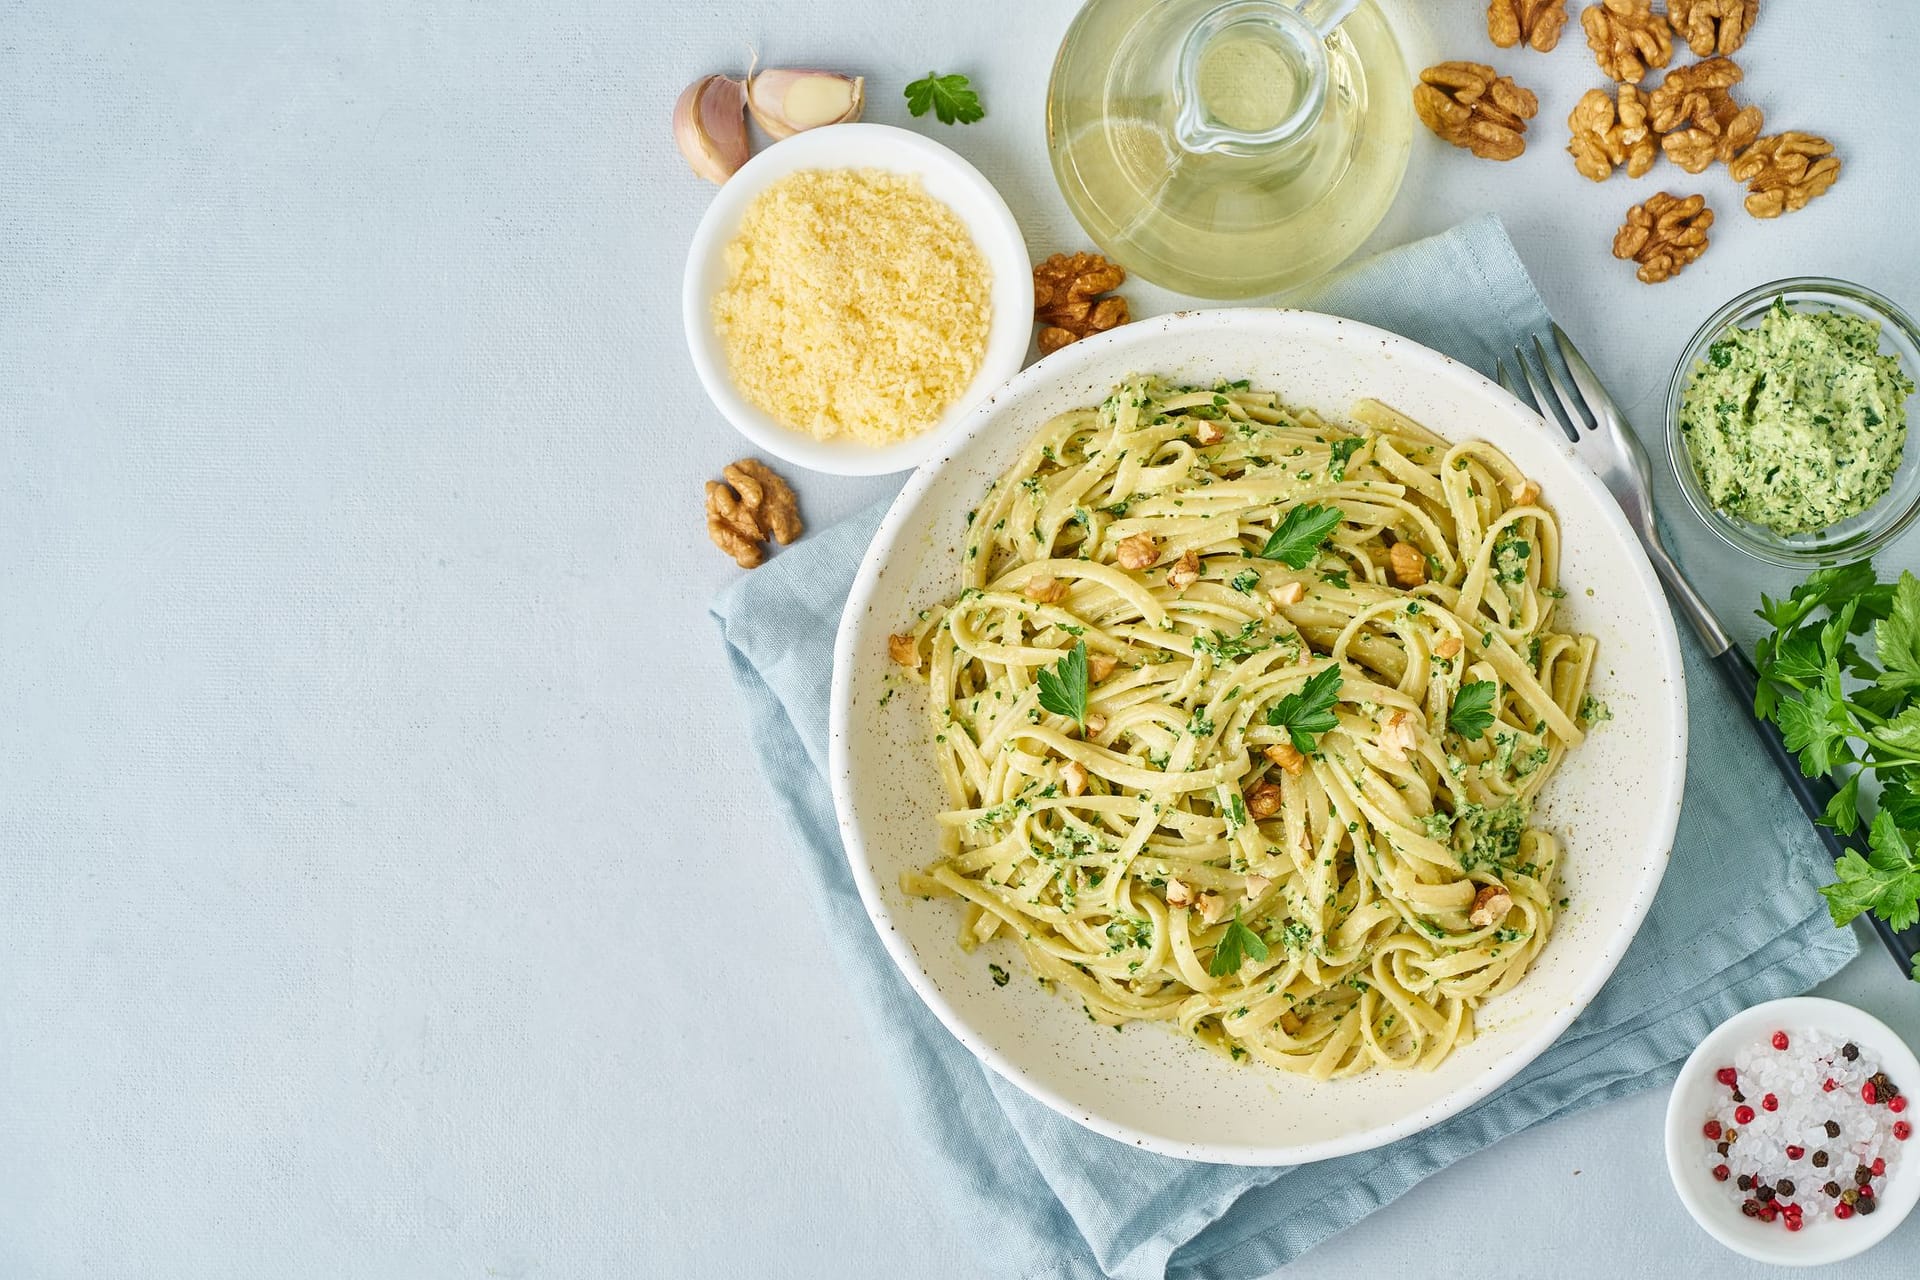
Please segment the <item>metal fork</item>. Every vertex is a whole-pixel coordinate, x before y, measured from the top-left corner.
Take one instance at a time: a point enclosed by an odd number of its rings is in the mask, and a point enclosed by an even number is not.
[[[1655,511],[1648,458],[1622,412],[1562,328],[1553,323],[1551,333],[1564,373],[1538,333],[1514,349],[1512,371],[1504,359],[1495,363],[1500,385],[1564,433],[1615,499],[1635,531],[1658,576],[1704,646],[1709,657],[1743,708],[1753,708],[1758,686],[1757,671],[1704,600],[1693,590],[1663,545]],[[1765,749],[1834,860],[1851,851],[1866,855],[1862,836],[1844,837],[1820,821],[1837,790],[1827,779],[1808,779],[1775,725],[1756,717],[1754,722]],[[1920,942],[1920,927],[1896,932],[1885,921],[1871,917],[1876,933],[1907,975],[1911,973]]]

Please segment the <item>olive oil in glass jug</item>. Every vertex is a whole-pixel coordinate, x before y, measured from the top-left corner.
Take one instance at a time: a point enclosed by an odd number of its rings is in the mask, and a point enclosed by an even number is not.
[[[1087,0],[1062,43],[1049,85],[1047,122],[1050,153],[1057,180],[1077,220],[1107,256],[1144,279],[1187,294],[1218,299],[1247,297],[1303,284],[1342,262],[1373,232],[1394,200],[1407,167],[1414,121],[1406,63],[1388,21],[1371,0]]]

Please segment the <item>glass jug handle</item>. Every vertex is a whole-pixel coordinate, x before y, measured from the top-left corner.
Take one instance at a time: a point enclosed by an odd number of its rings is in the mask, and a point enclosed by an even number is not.
[[[1187,152],[1259,157],[1304,139],[1318,121],[1327,96],[1328,67],[1325,40],[1357,8],[1360,0],[1226,0],[1205,13],[1188,33],[1179,53],[1174,98],[1176,109],[1173,131],[1176,142]],[[1296,98],[1284,117],[1265,127],[1235,127],[1213,117],[1207,108],[1201,82],[1203,61],[1215,41],[1237,30],[1258,32],[1291,69]]]
[[[1294,0],[1293,7],[1296,11],[1323,41],[1331,36],[1333,32],[1358,6],[1361,0]]]

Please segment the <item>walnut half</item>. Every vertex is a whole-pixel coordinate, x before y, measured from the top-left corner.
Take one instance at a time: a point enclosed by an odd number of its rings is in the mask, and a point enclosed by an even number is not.
[[[1769,219],[1801,208],[1830,189],[1839,175],[1841,164],[1831,143],[1817,135],[1790,131],[1757,140],[1729,165],[1733,180],[1750,184],[1744,207],[1756,218]]]
[[[1526,122],[1538,113],[1538,97],[1485,64],[1456,61],[1438,64],[1423,71],[1413,92],[1416,110],[1423,122],[1438,136],[1453,145],[1471,150],[1478,157],[1501,161],[1513,159],[1524,153]]]
[[[756,459],[745,458],[723,468],[724,482],[709,481],[706,485],[706,517],[710,539],[744,568],[755,568],[764,561],[762,543],[771,538],[783,545],[792,544],[803,531],[795,494],[784,479]]]
[[[1033,268],[1035,319],[1041,326],[1037,340],[1042,355],[1047,355],[1083,337],[1128,323],[1131,315],[1125,298],[1100,296],[1118,287],[1125,279],[1125,270],[1096,253],[1054,254]]]
[[[1549,52],[1556,47],[1568,19],[1565,0],[1489,0],[1487,15],[1489,37],[1497,47],[1510,48],[1524,42],[1536,51]]]
[[[1639,178],[1650,170],[1658,155],[1655,137],[1648,123],[1648,110],[1645,96],[1634,85],[1617,85],[1617,100],[1602,89],[1587,90],[1567,120],[1572,134],[1568,147],[1579,173],[1595,182],[1606,181],[1617,167],[1625,165],[1629,178]]]
[[[1669,22],[1676,33],[1685,39],[1694,53],[1702,58],[1717,54],[1730,54],[1741,49],[1757,17],[1759,0],[1667,0]]]
[[[1714,215],[1700,194],[1682,198],[1660,191],[1629,211],[1625,224],[1617,234],[1613,246],[1614,257],[1639,263],[1637,276],[1643,283],[1656,284],[1670,279],[1706,251]]]
[[[1670,63],[1672,52],[1672,34],[1666,17],[1652,10],[1651,0],[1602,0],[1583,11],[1582,22],[1589,43],[1603,72],[1616,82],[1638,84],[1650,68],[1664,68]]]
[[[1696,121],[1692,127],[1669,134],[1661,139],[1661,148],[1674,163],[1690,174],[1701,174],[1716,161],[1730,164],[1735,155],[1752,144],[1764,128],[1765,116],[1758,105],[1739,106],[1725,90],[1713,90],[1708,95],[1709,113],[1705,122]]]

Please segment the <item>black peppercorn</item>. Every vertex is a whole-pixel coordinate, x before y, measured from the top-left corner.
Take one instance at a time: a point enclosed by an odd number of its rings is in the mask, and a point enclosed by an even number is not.
[[[1830,1119],[1825,1122],[1825,1131],[1829,1137],[1838,1137],[1841,1131],[1840,1125],[1835,1121]]]
[[[1857,1212],[1863,1215],[1870,1215],[1876,1210],[1877,1200],[1870,1198],[1860,1198],[1854,1206]]]
[[[1828,1181],[1822,1189],[1829,1198],[1838,1198],[1842,1196],[1842,1191],[1837,1181]]]
[[[1857,1059],[1859,1052],[1857,1045],[1852,1042],[1848,1042],[1843,1045],[1841,1051],[1842,1055],[1846,1060],[1851,1061]]]
[[[1872,1175],[1871,1169],[1864,1164],[1858,1166],[1853,1174],[1855,1185],[1865,1185],[1871,1181]]]
[[[1829,1162],[1829,1155],[1823,1150],[1814,1153],[1811,1161],[1814,1167],[1823,1168],[1827,1166]]]
[[[1737,1089],[1732,1091],[1732,1100],[1736,1103],[1744,1103],[1746,1099],[1744,1094]]]
[[[1755,1196],[1763,1203],[1769,1202],[1773,1200],[1775,1196],[1775,1192],[1773,1188],[1763,1184],[1755,1188]]]
[[[1727,1141],[1721,1141],[1716,1146],[1716,1150],[1719,1155],[1726,1156],[1729,1152],[1731,1143]]]
[[[1757,1217],[1759,1212],[1759,1207],[1758,1202],[1752,1199],[1748,1199],[1742,1203],[1741,1211],[1744,1215],[1750,1217]]]
[[[1776,1185],[1777,1192],[1780,1196],[1789,1198],[1793,1196],[1795,1189],[1795,1185],[1791,1179],[1781,1179]]]
[[[1751,1176],[1743,1173],[1738,1176],[1737,1180],[1737,1184],[1740,1190],[1744,1191],[1751,1190],[1753,1185],[1753,1180]]]

